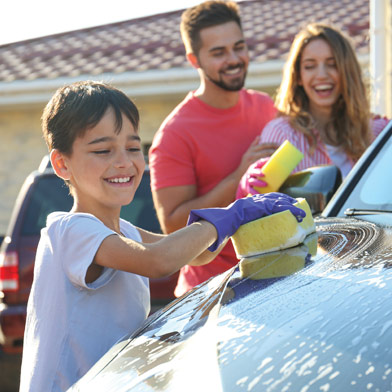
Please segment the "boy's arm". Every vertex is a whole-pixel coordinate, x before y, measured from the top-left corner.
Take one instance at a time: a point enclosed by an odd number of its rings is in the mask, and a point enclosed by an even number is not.
[[[196,266],[205,264],[211,261],[216,258],[216,257],[227,243],[228,239],[222,243],[216,251],[212,251],[206,250],[204,251],[191,262],[187,264]],[[143,243],[151,243],[159,241],[161,239],[166,237],[168,235],[150,232],[144,229],[138,228],[138,230],[141,235]]]
[[[154,278],[170,275],[186,264],[191,263],[207,249],[211,251],[217,251],[228,238],[232,236],[241,225],[264,216],[289,209],[300,222],[306,213],[293,205],[297,200],[287,195],[279,193],[269,193],[264,195],[255,195],[251,197],[237,200],[226,208],[216,208],[192,210],[189,216],[187,226],[152,243],[140,243],[127,238],[116,235],[110,235],[103,240],[95,256],[93,265],[122,270]],[[203,254],[197,262],[206,262],[210,260]]]
[[[125,271],[153,278],[161,277],[169,275],[177,271],[183,266],[193,261],[217,240],[217,232],[213,224],[203,220],[193,224],[174,233],[169,236],[161,236],[158,241],[150,243],[140,243],[127,238],[116,235],[109,236],[104,239],[95,256],[94,263],[101,266]],[[198,263],[208,262],[211,259],[202,255]],[[212,255],[214,253],[206,251]]]

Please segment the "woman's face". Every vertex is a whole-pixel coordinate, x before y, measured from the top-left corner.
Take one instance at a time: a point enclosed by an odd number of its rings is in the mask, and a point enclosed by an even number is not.
[[[302,85],[309,100],[309,108],[311,113],[316,117],[320,114],[325,115],[331,115],[332,107],[336,102],[341,94],[341,82],[334,55],[329,44],[323,38],[318,38],[309,42],[303,50],[300,62],[300,66],[299,85]]]

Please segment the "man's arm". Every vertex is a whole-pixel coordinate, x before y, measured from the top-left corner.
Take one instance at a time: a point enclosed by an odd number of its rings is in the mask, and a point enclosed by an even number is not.
[[[176,186],[163,188],[152,192],[155,207],[161,227],[164,233],[170,233],[179,229],[185,226],[191,209],[195,209],[217,207],[224,207],[231,203],[235,198],[235,194],[240,180],[243,175],[251,164],[259,159],[270,155],[270,151],[276,149],[276,144],[258,144],[259,138],[257,137],[243,156],[237,169],[222,180],[211,190],[203,195],[197,197],[197,189],[195,185]]]

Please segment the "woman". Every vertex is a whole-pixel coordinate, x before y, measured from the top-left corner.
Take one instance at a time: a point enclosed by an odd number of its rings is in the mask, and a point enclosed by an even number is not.
[[[304,153],[304,157],[294,171],[298,171],[309,167],[324,164],[335,164],[345,177],[362,154],[389,121],[385,118],[371,115],[366,90],[361,71],[355,52],[347,37],[335,28],[321,23],[311,23],[299,32],[293,41],[275,102],[278,112],[277,118],[269,122],[263,130],[260,139],[260,143],[275,143],[279,145],[288,140]],[[263,186],[263,182],[259,180],[260,170],[267,160],[263,159],[250,166],[240,183],[236,197],[242,197],[250,193],[257,193],[252,186]]]

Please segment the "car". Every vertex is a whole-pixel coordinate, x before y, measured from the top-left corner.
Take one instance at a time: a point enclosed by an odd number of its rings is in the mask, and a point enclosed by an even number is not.
[[[49,158],[45,155],[38,169],[27,177],[20,191],[13,210],[5,238],[0,249],[0,344],[3,351],[7,353],[18,353],[22,351],[27,302],[33,278],[34,264],[35,255],[41,230],[46,224],[47,215],[54,211],[69,211],[73,203],[73,199],[64,181],[55,175],[51,167]],[[161,229],[154,209],[150,187],[150,172],[147,164],[142,180],[132,203],[122,208],[121,217],[144,229],[159,233]],[[174,290],[179,274],[174,274],[169,277],[150,280],[151,303],[152,313],[175,298]]]
[[[140,329],[126,336],[110,349],[69,391],[201,391],[357,391],[392,391],[392,182],[389,177],[392,153],[392,127],[391,122],[367,150],[343,182],[336,167],[330,166],[309,169],[290,177],[280,190],[296,197],[305,196],[314,213],[316,232],[297,247],[243,259],[233,268],[203,283],[169,304],[147,319]]]

